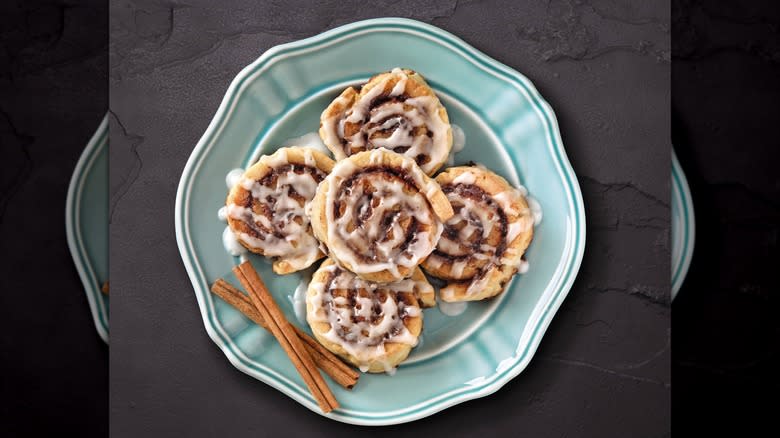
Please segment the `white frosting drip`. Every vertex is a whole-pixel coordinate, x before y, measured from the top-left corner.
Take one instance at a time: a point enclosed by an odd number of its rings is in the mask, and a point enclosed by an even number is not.
[[[409,78],[407,74],[399,68],[395,68],[380,82],[374,85],[363,95],[342,112],[323,119],[321,131],[326,143],[334,147],[334,155],[340,160],[350,155],[353,148],[361,150],[380,148],[395,150],[399,148],[407,148],[398,151],[413,159],[421,155],[430,158],[421,165],[424,172],[431,173],[445,160],[450,149],[449,136],[450,125],[442,119],[439,111],[440,103],[436,96],[425,96],[411,97],[401,101],[392,99],[373,107],[374,101],[381,96],[391,80],[397,80],[387,97],[398,97],[404,94]],[[345,139],[345,127],[347,123],[359,126],[359,130]],[[332,106],[344,107],[350,103],[343,94],[333,102]],[[422,127],[431,135],[421,134],[415,135],[415,131]]]
[[[456,316],[462,314],[466,310],[468,302],[464,301],[460,302],[446,302],[442,300],[438,300],[438,307],[442,314],[449,316]]]
[[[334,264],[322,269],[334,276],[329,282],[313,281],[308,287],[316,292],[307,298],[311,307],[308,314],[309,323],[325,322],[329,324],[330,330],[322,335],[329,341],[339,345],[357,361],[361,371],[366,372],[372,363],[380,361],[390,375],[394,372],[394,368],[382,359],[386,352],[385,345],[389,343],[407,344],[413,346],[417,345],[417,337],[410,332],[404,322],[404,317],[414,317],[423,316],[419,306],[406,304],[396,295],[402,293],[413,294],[418,285],[414,280],[408,279],[384,285],[366,281]],[[346,290],[352,301],[343,295]],[[335,290],[343,291],[334,297]]]
[[[518,273],[520,274],[524,274],[528,272],[530,266],[529,263],[525,260],[521,260],[521,261],[518,267]]]
[[[228,189],[230,189],[238,183],[241,179],[244,173],[244,169],[236,168],[228,172],[225,178],[225,181]]]
[[[316,161],[310,149],[304,149],[305,161],[310,170],[299,174],[291,167],[283,172],[277,170],[289,165],[285,148],[272,155],[263,157],[264,163],[278,171],[275,183],[262,182],[244,177],[236,183],[251,193],[253,200],[260,203],[269,214],[257,213],[250,208],[232,203],[226,206],[227,217],[243,222],[256,232],[257,236],[242,232],[235,233],[242,242],[270,257],[282,257],[291,264],[294,269],[300,269],[313,263],[319,257],[319,243],[311,232],[309,219],[305,212],[306,206],[313,198],[318,184],[311,172],[319,172],[316,168]]]
[[[292,294],[287,296],[293,307],[296,317],[300,323],[306,323],[306,293],[313,274],[313,268],[309,268],[301,272],[301,277],[299,282]]]
[[[453,124],[451,125],[453,140],[452,148],[446,161],[446,166],[450,167],[454,166],[455,162],[455,154],[459,153],[464,149],[466,140],[464,132],[460,126]]]
[[[246,253],[247,249],[240,244],[235,235],[229,227],[225,227],[222,235],[222,239],[223,245],[225,249],[230,255],[235,256],[239,256]]]
[[[453,153],[458,153],[464,149],[466,140],[464,132],[460,126],[455,124],[451,125],[453,138],[453,142],[452,149]]]
[[[526,199],[528,206],[532,213],[534,220],[534,225],[539,225],[542,219],[543,215],[541,206],[537,200],[531,196],[527,196]]]
[[[543,215],[541,206],[537,200],[533,197],[529,196],[529,193],[526,187],[522,185],[518,185],[516,188],[520,193],[525,198],[532,215],[534,222],[534,226],[539,225],[542,219]]]
[[[476,183],[476,175],[471,172],[464,172],[453,179],[453,184],[458,185],[462,184],[469,185]]]
[[[331,157],[331,152],[325,145],[317,132],[311,132],[298,137],[289,139],[282,143],[281,147],[304,147],[313,149],[323,153]]]
[[[338,161],[328,178],[329,184],[325,199],[328,240],[328,247],[335,258],[350,265],[355,273],[372,273],[388,270],[398,279],[403,277],[397,267],[402,266],[410,268],[418,265],[420,261],[433,251],[443,229],[442,225],[430,206],[426,196],[440,189],[433,180],[426,180],[419,167],[409,158],[405,158],[402,167],[414,181],[420,191],[407,193],[409,186],[397,178],[387,179],[366,175],[375,193],[366,193],[364,184],[353,184],[350,189],[342,190],[342,183],[359,170],[350,160]],[[416,221],[424,230],[418,231],[408,244],[404,246],[408,237],[402,223],[410,220]],[[369,161],[373,164],[381,163],[384,149],[371,150]],[[343,214],[338,216],[334,205],[337,200],[344,205]]]

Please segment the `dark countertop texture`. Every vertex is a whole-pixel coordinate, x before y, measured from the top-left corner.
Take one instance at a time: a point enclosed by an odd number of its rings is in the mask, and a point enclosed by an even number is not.
[[[104,116],[108,105],[108,33],[107,4],[102,0],[75,0],[67,3],[20,1],[0,2],[0,260],[0,435],[8,437],[23,436],[106,436],[108,429],[108,348],[97,334],[83,287],[68,249],[64,224],[66,195],[73,170],[84,148]]]
[[[670,8],[665,1],[634,1],[622,6],[610,1],[497,1],[379,2],[340,1],[304,2],[117,0],[110,5],[111,234],[112,256],[111,432],[116,437],[157,436],[304,436],[319,435],[358,436],[367,430],[329,420],[307,410],[274,389],[236,370],[207,335],[174,238],[174,200],[179,178],[190,153],[205,130],[233,77],[267,49],[361,19],[386,16],[407,17],[437,25],[529,77],[556,111],[568,156],[579,178],[586,206],[588,236],[585,257],[576,283],[554,319],[528,369],[493,395],[470,401],[411,424],[373,429],[371,434],[412,436],[521,434],[527,436],[661,437],[670,435],[670,203]]]
[[[683,436],[704,436],[710,431],[721,433],[732,430],[741,436],[759,436],[777,425],[777,394],[780,387],[776,372],[780,369],[780,278],[777,271],[780,266],[780,137],[776,134],[780,121],[780,37],[780,3],[771,1],[731,2],[699,1],[674,1],[673,5],[672,136],[674,146],[691,188],[696,217],[696,245],[688,275],[674,302],[674,335],[672,368],[674,373],[673,426]]]

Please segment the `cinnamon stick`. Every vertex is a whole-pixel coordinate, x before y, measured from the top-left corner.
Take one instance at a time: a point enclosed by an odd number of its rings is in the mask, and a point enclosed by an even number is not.
[[[330,351],[326,349],[314,339],[297,327],[291,325],[298,337],[304,342],[304,346],[310,354],[316,365],[332,378],[335,382],[349,390],[356,384],[359,377],[359,373],[347,365]],[[212,286],[211,291],[238,310],[250,319],[262,327],[268,330],[268,325],[254,306],[249,297],[220,277]]]
[[[311,356],[305,348],[303,343],[285,318],[257,272],[247,260],[232,269],[234,273],[247,291],[251,300],[275,337],[288,355],[323,412],[327,413],[339,407],[338,403],[316,367]]]

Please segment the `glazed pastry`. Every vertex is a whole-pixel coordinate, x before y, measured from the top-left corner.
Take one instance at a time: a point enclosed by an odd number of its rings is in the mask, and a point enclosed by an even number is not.
[[[421,75],[411,70],[395,68],[390,72],[374,76],[358,91],[351,87],[347,89],[326,108],[321,117],[320,135],[324,143],[333,153],[338,161],[359,152],[383,147],[412,158],[430,176],[444,164],[452,147],[452,133],[447,113],[437,97]]]
[[[440,289],[440,300],[451,302],[482,300],[500,294],[523,262],[522,257],[533,236],[533,217],[523,193],[509,184],[505,179],[481,166],[462,166],[447,169],[436,177],[456,213],[446,222],[444,231],[435,250],[423,263],[424,270],[433,276],[447,281],[447,285]]]
[[[423,322],[422,312],[414,293],[421,288],[433,290],[424,275],[386,284],[380,284],[367,281],[340,267],[332,259],[327,259],[314,274],[306,295],[307,320],[315,337],[324,347],[358,367],[364,372],[385,372],[392,373],[397,365],[406,359],[412,348],[417,345]]]
[[[291,147],[278,149],[274,154],[262,156],[259,161],[248,169],[239,181],[230,191],[226,201],[226,213],[229,226],[240,243],[252,252],[273,258],[273,271],[279,274],[288,274],[305,268],[324,256],[319,247],[319,243],[312,233],[308,216],[304,213],[305,207],[313,198],[318,185],[333,168],[334,162],[321,152],[308,148]]]
[[[443,223],[453,215],[452,207],[437,183],[426,175],[411,158],[383,149],[377,149],[358,153],[336,163],[332,171],[320,185],[311,204],[310,218],[315,236],[326,246],[330,256],[342,266],[366,280],[385,283],[410,277],[416,268],[433,250],[443,229]]]

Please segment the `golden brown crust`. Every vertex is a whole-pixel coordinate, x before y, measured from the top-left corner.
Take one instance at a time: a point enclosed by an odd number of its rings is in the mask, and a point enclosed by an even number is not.
[[[286,161],[290,164],[295,164],[303,166],[308,165],[307,160],[307,150],[316,162],[316,167],[326,173],[330,173],[335,163],[332,159],[323,153],[313,148],[297,146],[281,147],[270,155],[264,155],[253,165],[245,171],[244,176],[256,180],[261,179],[274,169],[269,159],[276,156],[283,150],[286,155]],[[234,186],[231,192],[237,188]]]
[[[317,294],[322,292],[316,289],[327,283],[336,265],[332,259],[327,258],[313,275],[312,280],[307,291],[307,320],[316,339],[327,349],[357,367],[362,367],[363,372],[378,373],[385,372],[397,366],[406,359],[414,346],[406,343],[384,342],[384,353],[375,356],[366,362],[351,354],[340,344],[329,339],[326,335],[331,329],[330,323],[317,320],[315,313],[316,309],[313,303]],[[412,336],[419,337],[423,326],[422,312],[420,311],[419,316],[408,316],[403,319],[403,324]],[[413,293],[402,293],[404,301],[410,305],[419,309],[419,305]],[[391,289],[393,285],[386,285],[385,288]]]
[[[409,176],[415,180],[415,190],[427,199],[430,209],[440,222],[445,221],[453,215],[452,207],[437,183],[422,172],[416,164],[407,157],[382,149],[355,154],[346,159],[355,169],[350,175],[368,169],[386,167],[397,171]],[[396,265],[397,273],[389,269],[385,269],[374,272],[366,272],[352,263],[333,249],[334,242],[330,242],[329,229],[332,225],[327,216],[327,206],[329,193],[331,189],[330,184],[336,182],[340,183],[346,179],[334,172],[320,184],[311,205],[310,216],[314,235],[330,249],[330,256],[338,261],[340,265],[367,280],[382,283],[387,283],[411,276],[417,265],[410,266]],[[431,240],[431,245],[435,247],[435,241]],[[337,164],[337,166],[344,166],[347,164]],[[431,234],[430,239],[436,238]]]
[[[321,116],[321,120],[329,118],[336,118],[343,114],[347,109],[353,105],[359,93],[354,87],[348,87],[335,99],[334,99],[324,111]],[[341,159],[345,158],[343,149],[337,144],[325,140],[328,134],[324,130],[322,120],[318,131],[326,146],[334,155],[337,159]]]
[[[449,302],[481,300],[492,297],[501,293],[522,262],[522,256],[533,238],[533,220],[525,197],[502,177],[489,170],[474,166],[460,166],[447,169],[436,178],[458,211],[455,217],[448,224],[436,250],[422,265],[423,269],[431,275],[447,281],[447,285],[440,290],[440,299]],[[474,196],[478,193],[486,195],[489,199],[484,201],[468,201],[470,205],[480,209],[479,214],[466,214],[461,209],[468,208],[462,200],[467,196]],[[478,257],[462,250],[470,245],[493,248],[493,252],[487,252]],[[463,217],[469,217],[476,230],[465,239],[459,231],[469,222]],[[487,217],[490,224],[478,222],[480,217]],[[480,233],[486,228],[491,231],[487,237]],[[475,244],[480,235],[487,240]],[[477,187],[472,190],[468,186]],[[512,240],[507,242],[507,236]]]
[[[430,190],[426,196],[434,211],[441,220],[445,221],[453,215],[452,207],[446,196],[442,190],[436,179],[432,179],[419,169],[412,160],[400,154],[385,150],[377,150],[373,151],[366,151],[350,156],[349,159],[354,165],[360,168],[367,168],[373,166],[384,166],[412,173],[423,182],[417,186],[420,191],[425,191],[427,186],[430,186]]]
[[[353,144],[347,139],[365,128],[363,121],[357,122],[345,121],[337,135],[328,120],[340,119],[358,102],[372,94],[375,87],[383,87],[380,96],[404,102],[408,99],[427,97],[434,99],[436,103],[435,112],[447,129],[439,133],[443,136],[440,140],[430,142],[430,149],[421,155],[413,155],[409,144],[387,147],[392,150],[399,146],[405,149],[395,151],[406,154],[416,160],[428,175],[432,175],[445,163],[452,146],[453,138],[447,111],[441,104],[437,96],[420,74],[409,69],[403,69],[377,74],[361,86],[359,91],[352,87],[345,89],[337,98],[332,101],[322,114],[319,133],[325,144],[338,161],[358,152],[376,148],[370,140],[365,144]],[[403,94],[399,96],[392,96],[392,91],[400,81],[405,80],[404,75],[407,79]],[[376,134],[377,138],[387,138],[393,135],[392,130]],[[413,110],[414,106],[403,103],[404,112]],[[421,127],[418,135],[424,135],[426,127]],[[373,100],[382,103],[383,98]]]
[[[247,179],[255,181],[260,181],[273,172],[280,163],[315,168],[322,172],[323,177],[331,171],[334,165],[334,161],[324,154],[311,148],[293,146],[279,149],[270,155],[264,155],[252,166],[245,171],[242,180]],[[324,256],[317,248],[315,256],[306,256],[299,254],[270,256],[273,260],[272,266],[275,273],[282,275],[291,273],[303,269]],[[249,225],[245,222],[229,215],[227,220],[230,227],[236,235],[237,240],[250,251],[262,255],[267,255],[265,250],[249,241],[247,233],[251,231]],[[239,183],[231,188],[226,200],[226,205],[230,207],[231,204],[246,205],[251,202],[252,193]],[[264,210],[254,212],[268,216],[271,212]],[[297,199],[303,207],[304,199]]]

